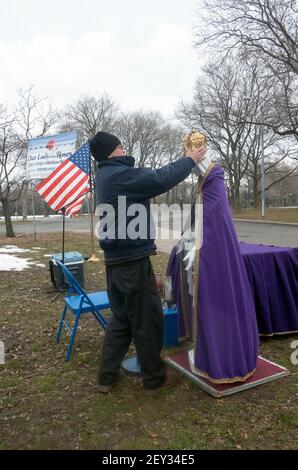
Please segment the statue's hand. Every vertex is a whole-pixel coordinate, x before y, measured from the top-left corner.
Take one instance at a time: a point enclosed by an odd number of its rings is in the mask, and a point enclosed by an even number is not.
[[[185,267],[186,272],[187,271],[192,268],[195,258],[195,246],[192,247],[192,248],[183,259],[184,262],[187,263]]]

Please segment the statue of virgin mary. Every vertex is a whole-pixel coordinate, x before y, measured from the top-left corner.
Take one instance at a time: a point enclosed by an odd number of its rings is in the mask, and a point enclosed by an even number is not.
[[[259,349],[259,340],[255,309],[230,210],[224,179],[224,170],[218,165],[212,163],[208,154],[198,166],[202,181],[197,193],[203,208],[201,222],[203,227],[196,227],[193,238],[194,245],[190,248],[192,236],[188,233],[183,234],[180,240],[171,253],[167,273],[172,276],[175,300],[178,306],[179,328],[180,338],[192,338],[193,347],[189,352],[189,362],[192,372],[215,383],[231,383],[246,380],[255,372]],[[202,240],[198,242],[199,236],[198,232],[202,233]]]

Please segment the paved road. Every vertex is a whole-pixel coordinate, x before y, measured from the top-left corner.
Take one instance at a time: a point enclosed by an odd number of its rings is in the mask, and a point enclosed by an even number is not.
[[[298,226],[271,224],[266,224],[250,222],[235,221],[235,225],[239,240],[254,243],[259,243],[273,245],[297,247],[298,245]],[[36,233],[46,233],[62,231],[62,219],[52,218],[36,219]],[[67,219],[66,222],[66,230],[81,233],[89,232],[89,221],[88,217],[79,217],[81,218]],[[16,222],[14,226],[16,234],[26,234],[33,233],[33,222],[29,222],[25,223],[21,222]],[[0,222],[0,234],[5,234],[5,226],[3,222]],[[157,245],[164,251],[165,245],[165,241],[163,240]],[[168,251],[169,247],[166,247],[165,251]]]

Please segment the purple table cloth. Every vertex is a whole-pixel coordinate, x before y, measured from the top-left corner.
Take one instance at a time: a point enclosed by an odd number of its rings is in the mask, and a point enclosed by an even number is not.
[[[246,269],[255,305],[258,325],[259,333],[263,335],[284,334],[294,332],[298,332],[298,248],[294,248],[270,246],[251,244],[240,242],[240,248],[242,256]]]

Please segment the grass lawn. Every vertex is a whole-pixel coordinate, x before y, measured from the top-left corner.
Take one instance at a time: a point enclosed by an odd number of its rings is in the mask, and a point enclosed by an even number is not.
[[[103,332],[93,318],[88,316],[82,319],[71,362],[64,363],[67,344],[65,333],[60,344],[56,346],[55,337],[58,320],[63,304],[62,296],[52,303],[53,296],[48,269],[40,267],[33,267],[20,272],[0,272],[1,311],[0,322],[0,340],[6,341],[6,364],[0,366],[0,449],[234,449],[297,449],[298,415],[298,367],[290,364],[291,343],[295,337],[281,337],[262,340],[261,349],[262,355],[288,368],[292,373],[287,377],[223,399],[214,399],[189,381],[176,373],[176,384],[154,396],[145,396],[138,379],[123,374],[113,393],[106,396],[97,393],[96,378]],[[33,243],[32,236],[21,236],[14,239],[0,238],[0,245],[15,244],[19,247],[30,248],[35,245],[41,247],[40,252],[19,254],[47,264],[48,260],[43,255],[61,251],[61,234],[38,235],[37,243]],[[85,277],[87,290],[105,289],[105,273],[102,254],[97,250],[101,263],[85,263]],[[78,250],[86,256],[90,255],[88,235],[66,233],[66,251]],[[151,258],[156,271],[165,272],[168,255],[160,254]]]
[[[265,220],[270,221],[287,222],[294,223],[298,223],[298,208],[265,208]],[[233,212],[233,218],[243,219],[262,220],[261,213],[261,209],[244,209],[240,212]]]

